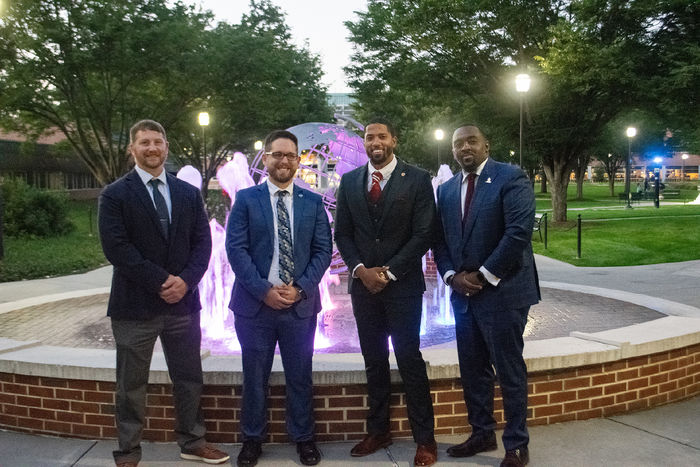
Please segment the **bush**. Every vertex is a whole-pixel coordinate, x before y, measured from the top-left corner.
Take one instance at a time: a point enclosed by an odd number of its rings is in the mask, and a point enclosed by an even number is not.
[[[6,235],[17,237],[26,236],[47,237],[63,235],[73,230],[74,226],[68,219],[67,200],[66,194],[39,190],[28,185],[21,179],[9,179],[2,183],[2,195],[4,202],[4,231]]]

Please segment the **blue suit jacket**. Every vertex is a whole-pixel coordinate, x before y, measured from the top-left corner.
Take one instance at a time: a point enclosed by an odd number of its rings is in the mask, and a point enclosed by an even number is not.
[[[461,219],[461,193],[462,175],[461,171],[439,187],[437,193],[438,223],[434,248],[435,258],[441,277],[449,270],[471,272],[479,269],[482,265],[501,280],[497,287],[487,286],[470,299],[454,292],[450,298],[455,312],[465,312],[467,305],[474,310],[496,310],[516,308],[533,305],[538,302],[540,297],[538,280],[531,245],[531,239],[535,210],[534,192],[527,177],[519,168],[495,161],[489,158],[478,178],[476,189],[464,230]]]
[[[199,190],[169,174],[167,178],[172,204],[171,222],[168,240],[163,236],[159,219],[149,192],[136,171],[132,170],[120,179],[105,187],[99,198],[98,222],[102,247],[106,257],[114,267],[111,292],[108,307],[108,315],[115,319],[145,320],[164,312],[175,313],[194,313],[201,309],[198,285],[208,266],[212,245],[207,216]],[[170,274],[181,277],[188,286],[188,291],[181,301],[175,304],[168,304],[159,297],[160,288]]]
[[[252,317],[258,313],[263,304],[263,299],[272,285],[268,280],[274,248],[274,227],[273,214],[267,182],[238,192],[227,224],[226,250],[229,261],[236,276],[229,307],[236,314]],[[307,317],[322,310],[318,285],[330,264],[332,252],[332,244],[329,221],[320,195],[294,185],[293,191],[293,224],[294,281],[308,296],[295,304],[295,311],[301,317]]]

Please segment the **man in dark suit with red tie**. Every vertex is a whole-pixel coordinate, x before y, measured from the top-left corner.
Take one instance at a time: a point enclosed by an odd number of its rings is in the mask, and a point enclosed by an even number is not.
[[[501,387],[506,423],[503,439],[506,454],[501,466],[523,466],[529,461],[527,420],[527,370],[523,357],[523,335],[530,307],[540,299],[538,280],[531,245],[531,237],[535,211],[534,192],[525,174],[520,168],[489,159],[489,142],[479,128],[473,125],[466,125],[455,130],[452,141],[454,157],[463,170],[438,187],[437,241],[434,247],[435,258],[440,274],[452,290],[451,302],[455,316],[455,325],[461,377],[472,435],[466,442],[448,448],[451,457],[467,457],[497,448],[495,433],[496,422],[493,416],[494,382],[497,377]]]
[[[158,122],[142,119],[131,128],[129,150],[137,166],[122,178],[104,188],[99,200],[99,230],[104,254],[114,267],[108,310],[116,346],[116,404],[115,413],[119,449],[112,454],[118,467],[135,467],[141,459],[140,443],[145,420],[147,388],[150,364],[156,338],[160,338],[173,387],[176,421],[175,429],[182,458],[215,464],[227,461],[230,456],[205,441],[205,425],[200,403],[203,381],[200,353],[200,304],[198,285],[208,266],[212,243],[208,220],[199,190],[164,171],[164,166],[168,153],[168,144],[165,131]]]
[[[367,436],[351,450],[351,456],[365,456],[391,444],[389,408],[391,389],[388,340],[390,336],[406,394],[408,416],[417,448],[414,463],[419,466],[431,465],[437,461],[437,446],[435,442],[433,409],[425,363],[419,350],[422,297],[425,287],[422,266],[422,257],[429,247],[435,210],[433,191],[428,172],[397,159],[393,151],[397,144],[396,134],[390,122],[381,118],[372,118],[365,128],[364,145],[370,163],[343,175],[338,191],[335,224],[335,241],[349,272],[349,290],[366,368],[369,409],[367,417]]]

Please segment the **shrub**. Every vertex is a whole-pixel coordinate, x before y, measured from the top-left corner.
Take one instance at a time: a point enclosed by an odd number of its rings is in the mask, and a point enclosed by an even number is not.
[[[46,237],[62,235],[72,231],[74,226],[68,219],[67,199],[66,194],[39,190],[28,185],[21,179],[9,179],[2,182],[2,195],[4,202],[4,214],[3,218],[5,234],[13,237],[28,236]]]

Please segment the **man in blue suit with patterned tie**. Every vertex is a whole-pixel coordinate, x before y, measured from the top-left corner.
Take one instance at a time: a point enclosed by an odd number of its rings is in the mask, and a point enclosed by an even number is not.
[[[223,464],[230,456],[206,442],[204,437],[206,430],[200,402],[203,385],[200,345],[201,341],[199,283],[208,266],[212,244],[208,221],[200,192],[192,186],[167,173],[163,168],[168,154],[168,143],[164,127],[152,120],[141,120],[131,128],[129,150],[137,165],[133,170],[104,189],[99,198],[99,229],[102,246],[106,257],[114,267],[108,310],[116,345],[116,405],[115,412],[119,449],[113,453],[117,467],[135,467],[141,459],[140,442],[146,414],[146,395],[150,364],[156,339],[160,338],[173,386],[176,420],[175,430],[183,459]]]
[[[285,374],[287,407],[286,416],[287,431],[292,441],[296,442],[300,460],[305,465],[319,464],[321,456],[314,442],[314,425],[312,391],[312,359],[317,315],[321,308],[319,284],[331,261],[332,245],[329,221],[320,195],[296,186],[293,181],[299,165],[297,137],[290,132],[281,130],[270,133],[265,139],[263,161],[269,175],[265,182],[238,192],[227,225],[226,252],[236,277],[229,307],[234,312],[236,332],[242,348],[243,382],[241,425],[243,444],[237,460],[237,466],[254,466],[259,458],[267,427],[266,404],[268,385],[275,349],[278,343]]]
[[[440,274],[452,290],[451,301],[455,316],[455,325],[461,377],[472,435],[465,442],[449,448],[447,452],[451,457],[467,457],[497,448],[495,433],[496,422],[493,416],[494,382],[497,377],[501,387],[506,423],[502,440],[507,453],[500,466],[522,466],[529,462],[527,420],[527,370],[523,357],[523,335],[530,306],[537,303],[540,297],[537,275],[531,245],[531,238],[535,209],[534,192],[524,172],[519,168],[489,159],[489,142],[478,126],[466,125],[455,130],[452,141],[454,157],[463,170],[438,188],[437,199],[438,216],[437,241],[434,247],[435,258]]]

